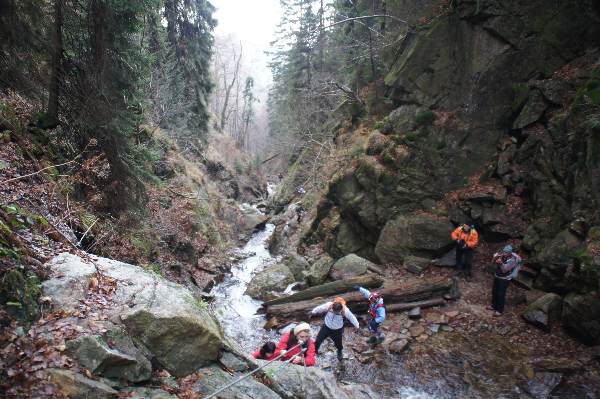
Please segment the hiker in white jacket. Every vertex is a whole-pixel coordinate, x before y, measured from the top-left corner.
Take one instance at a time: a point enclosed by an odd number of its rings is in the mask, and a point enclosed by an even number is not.
[[[337,356],[339,361],[343,361],[343,343],[342,343],[344,323],[345,319],[349,321],[355,328],[359,328],[359,324],[354,314],[346,307],[345,300],[340,297],[336,297],[333,301],[327,302],[314,308],[311,312],[313,316],[325,313],[324,323],[318,333],[315,343],[315,347],[317,354],[322,343],[327,337],[331,338],[337,349]]]

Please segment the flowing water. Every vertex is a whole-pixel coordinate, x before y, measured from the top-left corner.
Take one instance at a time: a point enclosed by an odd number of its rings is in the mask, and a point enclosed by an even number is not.
[[[279,338],[279,333],[263,329],[265,317],[257,313],[263,301],[255,300],[244,293],[253,275],[279,260],[271,255],[267,247],[267,243],[275,228],[274,224],[267,224],[262,231],[256,232],[240,252],[244,258],[232,267],[231,271],[226,277],[223,282],[213,288],[212,293],[215,297],[212,307],[226,334],[231,337],[245,350],[250,353],[257,349],[265,342],[271,340],[277,342]],[[355,361],[343,372],[335,371],[338,378],[350,381],[370,382],[375,376],[377,367],[373,365],[362,365]],[[395,397],[403,399],[432,399],[437,397],[428,395],[417,390],[400,386],[395,388]],[[318,358],[318,366],[330,369],[332,364],[336,364],[334,353],[331,349]],[[313,336],[317,336],[318,326],[313,325]],[[327,349],[332,346],[326,342],[321,348]],[[392,372],[392,379],[396,378]]]

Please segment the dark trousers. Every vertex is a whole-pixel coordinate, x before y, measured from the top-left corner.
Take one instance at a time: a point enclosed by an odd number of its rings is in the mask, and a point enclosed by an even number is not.
[[[471,275],[472,262],[473,258],[473,249],[469,248],[461,248],[457,246],[456,249],[456,268],[457,272],[462,272],[469,276]]]
[[[504,309],[505,304],[506,294],[510,281],[506,279],[502,279],[497,277],[494,277],[493,285],[492,290],[492,305],[493,309],[500,313],[502,313]]]
[[[318,352],[320,346],[327,337],[330,337],[334,343],[339,352],[343,349],[342,339],[343,335],[343,327],[339,329],[331,329],[326,326],[327,325],[323,325],[319,331],[315,341],[315,351]]]

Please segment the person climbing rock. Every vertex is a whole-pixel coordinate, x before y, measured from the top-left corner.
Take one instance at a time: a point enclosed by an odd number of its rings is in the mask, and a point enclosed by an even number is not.
[[[494,316],[501,316],[504,310],[507,289],[511,280],[517,276],[520,269],[522,260],[520,256],[514,253],[512,245],[506,245],[501,252],[495,253],[492,260],[495,266],[495,270],[492,291],[492,305],[486,309],[494,311]]]
[[[343,361],[343,339],[344,321],[347,320],[356,328],[360,328],[358,321],[353,313],[347,308],[345,300],[340,297],[336,297],[333,301],[327,302],[314,308],[311,312],[312,316],[320,315],[325,313],[324,322],[319,331],[315,343],[315,350],[318,355],[320,346],[327,337],[331,338],[337,350],[337,357],[339,361]]]
[[[386,317],[385,307],[380,292],[372,292],[362,287],[356,286],[356,288],[369,302],[369,307],[368,312],[371,317],[368,326],[369,330],[372,334],[372,335],[367,342],[370,344],[378,344],[383,342],[385,338],[383,334],[378,330]]]
[[[285,361],[289,360],[293,364],[309,366],[314,366],[315,362],[315,342],[311,338],[311,333],[309,323],[302,322],[297,325],[291,330],[282,336],[275,352],[275,356],[283,355],[280,360]],[[297,346],[300,342],[302,346]]]
[[[454,240],[456,244],[456,276],[464,275],[468,278],[470,278],[472,274],[472,268],[473,252],[478,243],[478,234],[473,225],[463,224],[454,230],[451,235],[452,240]]]
[[[277,348],[276,344],[274,342],[268,341],[270,342],[265,343],[261,348],[253,353],[253,357],[256,359],[261,359],[269,361],[275,359],[276,357],[275,352]]]

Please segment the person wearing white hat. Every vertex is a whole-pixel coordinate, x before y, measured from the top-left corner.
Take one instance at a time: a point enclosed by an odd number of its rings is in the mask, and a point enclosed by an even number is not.
[[[305,322],[302,322],[297,325],[291,330],[282,336],[275,353],[276,356],[283,355],[280,360],[284,361],[289,360],[293,364],[309,366],[314,366],[315,362],[315,343],[313,339],[311,339],[311,332],[309,324]]]

